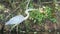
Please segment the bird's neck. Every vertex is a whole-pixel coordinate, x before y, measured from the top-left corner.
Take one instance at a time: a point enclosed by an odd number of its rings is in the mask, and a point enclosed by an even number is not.
[[[29,15],[29,14],[30,13],[26,12],[27,17],[26,15],[25,20],[28,19]]]

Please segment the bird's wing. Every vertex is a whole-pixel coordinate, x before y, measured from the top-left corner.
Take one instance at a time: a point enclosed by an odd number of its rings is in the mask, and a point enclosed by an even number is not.
[[[16,16],[12,18],[7,22],[6,21],[5,25],[11,25],[20,23],[24,21],[24,16],[20,15],[19,15],[17,16]]]

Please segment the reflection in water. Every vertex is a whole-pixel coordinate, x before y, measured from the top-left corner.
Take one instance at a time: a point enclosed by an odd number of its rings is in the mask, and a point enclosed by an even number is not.
[[[37,32],[37,34],[60,34],[60,32]],[[5,32],[2,34],[17,34],[16,32],[10,32],[12,33],[7,32],[9,33]],[[25,33],[19,32],[18,34],[34,34],[33,32]],[[1,34],[3,33],[0,32],[0,33]]]

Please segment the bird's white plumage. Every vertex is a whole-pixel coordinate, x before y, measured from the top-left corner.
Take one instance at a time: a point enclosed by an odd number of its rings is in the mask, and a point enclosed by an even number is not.
[[[7,22],[6,21],[5,25],[10,25],[22,23],[24,20],[24,16],[20,15],[18,15],[12,18]]]

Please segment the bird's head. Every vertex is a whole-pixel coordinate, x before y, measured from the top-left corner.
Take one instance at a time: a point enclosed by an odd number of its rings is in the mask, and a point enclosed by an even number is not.
[[[24,12],[27,13],[29,12],[27,11],[37,10],[39,9],[28,9]]]

